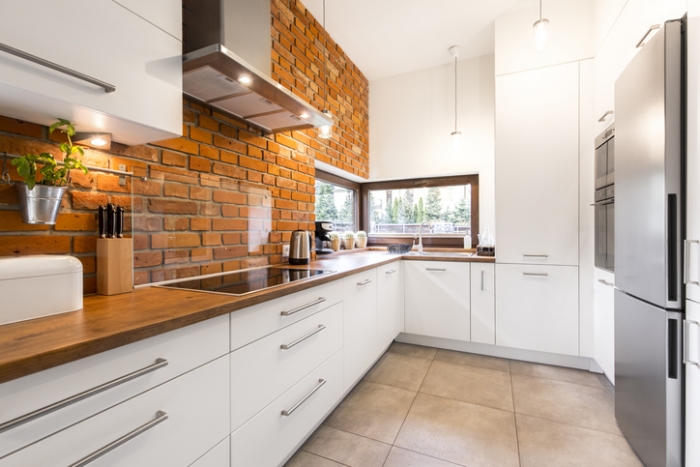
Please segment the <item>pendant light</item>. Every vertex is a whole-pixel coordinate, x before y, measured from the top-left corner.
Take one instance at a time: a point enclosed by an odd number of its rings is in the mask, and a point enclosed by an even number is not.
[[[545,49],[548,41],[549,35],[549,20],[542,17],[542,0],[540,0],[539,7],[539,20],[533,24],[533,38],[535,47],[537,51],[541,51]]]
[[[323,0],[323,19],[324,41],[324,97],[326,108],[321,112],[332,120],[332,115],[328,109],[328,99],[327,82],[328,78],[327,65],[327,56],[328,52],[327,47],[326,15],[326,5],[325,0]],[[332,125],[321,125],[318,137],[322,139],[330,139],[332,135]]]
[[[461,132],[457,130],[458,114],[457,85],[458,81],[457,64],[457,59],[459,55],[459,50],[458,46],[451,46],[449,51],[454,60],[454,84],[455,88],[454,97],[454,111],[455,115],[454,120],[454,130],[451,134],[452,147],[453,151],[458,151],[461,147]]]

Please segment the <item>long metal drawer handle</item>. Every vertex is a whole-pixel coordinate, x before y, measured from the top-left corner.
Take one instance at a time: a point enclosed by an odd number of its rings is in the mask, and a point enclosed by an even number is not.
[[[446,270],[446,268],[426,268],[426,271],[432,271],[441,272],[445,272]]]
[[[283,316],[289,316],[326,301],[326,298],[322,297],[319,297],[319,299],[312,302],[287,311],[282,311],[281,314]]]
[[[598,279],[598,282],[607,286],[614,287],[614,284],[603,279]]]
[[[480,290],[483,291],[484,291],[484,281],[485,271],[482,270],[481,273],[481,285]]]
[[[546,254],[523,254],[523,257],[535,257],[548,258],[548,255]]]
[[[548,273],[537,273],[527,272],[523,272],[523,275],[526,276],[546,277],[548,276]]]
[[[116,91],[116,87],[113,85],[87,75],[65,67],[17,49],[2,43],[0,43],[0,50],[45,67],[90,83],[98,86],[104,89],[106,93],[110,93]]]
[[[384,274],[392,274],[398,271],[395,270],[393,269],[389,271],[384,272],[386,273]]]
[[[325,325],[319,325],[317,329],[298,339],[288,344],[283,344],[279,346],[283,350],[288,350],[292,348],[300,343],[327,328]]]
[[[700,285],[700,281],[695,281],[689,280],[690,270],[690,252],[692,244],[700,244],[700,240],[692,240],[686,239],[684,242],[684,269],[683,280],[684,284]]]
[[[154,364],[148,366],[113,380],[47,406],[14,419],[0,424],[0,433],[14,428],[23,424],[54,412],[85,399],[132,380],[158,369],[168,365],[168,361],[159,357]]]
[[[372,282],[371,279],[367,279],[365,280],[356,284],[359,286],[363,286],[368,284]]]
[[[168,419],[168,414],[162,411],[157,411],[155,419],[141,426],[112,442],[74,463],[68,467],[83,467],[94,461],[100,457],[122,445],[135,438],[146,431],[152,428]]]
[[[698,366],[700,369],[700,362],[690,360],[689,355],[689,344],[688,340],[689,326],[692,324],[700,327],[700,323],[698,321],[690,320],[684,320],[683,331],[683,364],[692,364]]]
[[[649,28],[638,43],[637,42],[636,48],[639,48],[644,45],[644,43],[648,36],[655,30],[659,29],[661,25],[657,24],[649,27]]]
[[[608,116],[613,114],[615,112],[612,110],[607,110],[598,120],[598,122],[604,122]]]
[[[290,409],[281,411],[281,415],[285,416],[289,416],[292,414],[304,403],[315,393],[324,385],[328,382],[324,379],[319,379],[319,384],[300,400],[292,407]]]

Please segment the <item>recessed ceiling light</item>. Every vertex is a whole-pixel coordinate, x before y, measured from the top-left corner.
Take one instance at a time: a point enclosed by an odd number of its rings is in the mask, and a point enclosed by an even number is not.
[[[104,139],[100,137],[97,137],[90,140],[90,144],[99,147],[104,146],[108,144],[107,140]]]
[[[79,132],[74,135],[73,139],[73,143],[75,144],[93,147],[101,149],[110,149],[111,145],[111,139],[112,135],[110,133],[92,132]]]
[[[239,82],[243,84],[249,84],[253,81],[252,80],[249,76],[247,76],[243,75],[245,76],[240,76],[238,79]]]

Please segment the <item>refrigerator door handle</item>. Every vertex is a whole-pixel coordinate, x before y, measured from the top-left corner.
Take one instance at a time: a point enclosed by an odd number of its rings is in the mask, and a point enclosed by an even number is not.
[[[683,333],[683,364],[692,364],[700,368],[700,362],[690,360],[689,354],[690,350],[689,340],[688,338],[690,325],[694,325],[700,327],[700,323],[698,321],[690,320],[684,320]]]
[[[700,240],[693,240],[685,239],[684,242],[684,284],[700,285],[700,281],[696,280],[690,280],[690,261],[692,244],[700,244]]]

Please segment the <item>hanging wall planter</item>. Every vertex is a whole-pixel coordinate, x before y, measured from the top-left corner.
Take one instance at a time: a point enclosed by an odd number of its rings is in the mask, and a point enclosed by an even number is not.
[[[22,217],[22,221],[27,224],[33,224],[54,225],[61,205],[62,199],[67,187],[65,186],[52,186],[36,185],[31,191],[25,183],[19,183],[17,186]]]

